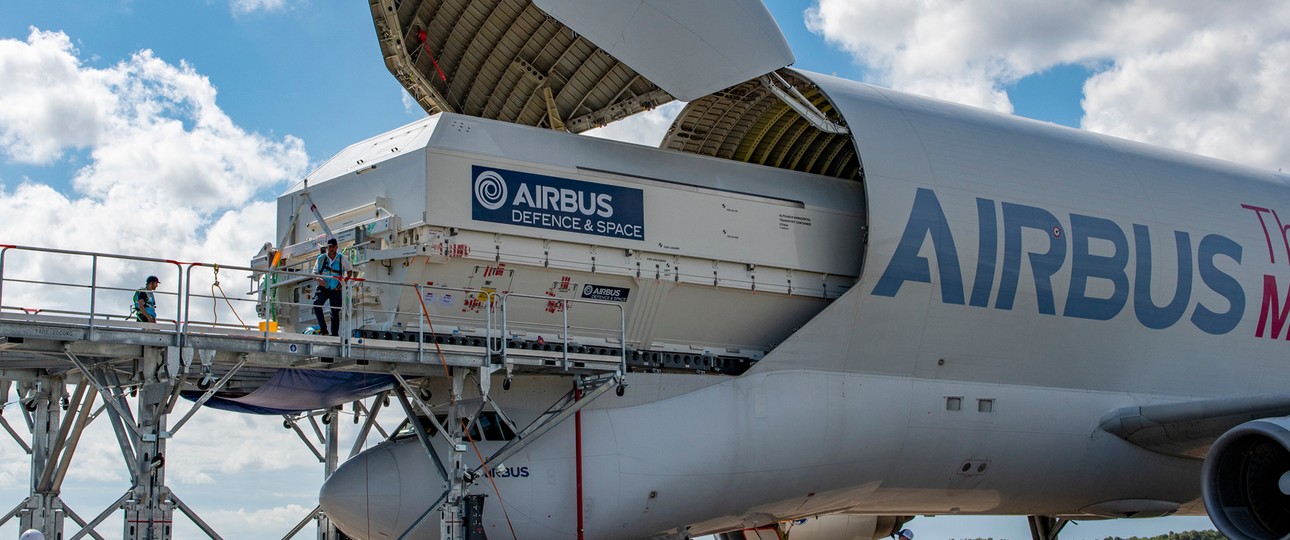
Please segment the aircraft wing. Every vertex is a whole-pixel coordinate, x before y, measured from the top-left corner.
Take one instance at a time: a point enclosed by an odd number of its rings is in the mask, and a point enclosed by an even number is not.
[[[1290,394],[1270,395],[1168,403],[1127,407],[1116,410],[1103,417],[1100,428],[1149,451],[1173,456],[1203,459],[1216,439],[1229,430],[1247,421],[1290,415]]]

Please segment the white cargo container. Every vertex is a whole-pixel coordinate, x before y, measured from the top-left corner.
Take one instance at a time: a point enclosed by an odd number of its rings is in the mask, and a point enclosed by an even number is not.
[[[574,342],[587,348],[616,347],[620,338],[638,355],[649,351],[757,359],[849,288],[859,275],[865,235],[863,190],[859,182],[784,170],[463,116],[444,112],[347,148],[310,175],[306,184],[279,197],[277,221],[285,265],[308,272],[324,240],[324,230],[310,214],[299,215],[306,190],[363,279],[352,295],[356,336],[399,339],[430,328],[416,328],[424,311],[438,335],[501,337],[498,308],[488,313],[489,295],[509,295],[504,337],[515,342]],[[281,301],[277,317],[287,330],[298,331],[312,323],[312,280],[284,280],[270,288]]]

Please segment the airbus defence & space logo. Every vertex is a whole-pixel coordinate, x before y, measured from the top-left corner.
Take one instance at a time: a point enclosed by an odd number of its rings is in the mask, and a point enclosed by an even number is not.
[[[472,219],[512,225],[636,240],[644,240],[643,191],[639,189],[479,166],[472,166]]]
[[[590,284],[586,284],[581,291],[581,298],[595,300],[619,302],[626,302],[630,292],[630,288],[611,286]]]
[[[474,193],[475,199],[480,205],[489,210],[497,210],[506,204],[508,190],[506,182],[496,171],[486,170],[477,174],[474,181]]]

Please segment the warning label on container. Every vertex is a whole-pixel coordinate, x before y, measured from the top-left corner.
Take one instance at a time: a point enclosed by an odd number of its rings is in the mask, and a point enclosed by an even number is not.
[[[812,226],[811,220],[809,217],[784,214],[779,214],[779,229],[784,230],[788,230],[793,226]]]

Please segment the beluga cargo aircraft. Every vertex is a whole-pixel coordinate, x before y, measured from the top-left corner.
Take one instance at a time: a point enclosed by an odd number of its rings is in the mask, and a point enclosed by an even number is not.
[[[891,535],[914,515],[1009,515],[1029,518],[1036,539],[1055,538],[1069,520],[1207,514],[1229,539],[1290,539],[1290,186],[1285,175],[911,95],[799,69],[775,22],[759,1],[369,0],[385,63],[430,117],[343,150],[278,202],[278,237],[257,259],[260,268],[311,268],[324,238],[336,238],[359,278],[348,282],[344,343],[430,342],[423,361],[443,376],[399,379],[397,398],[416,420],[340,466],[321,490],[321,509],[344,534],[354,538],[736,538],[792,531],[792,538],[878,538]],[[657,148],[591,138],[578,133],[677,100],[688,102]],[[275,318],[290,330],[316,324],[309,300],[323,280],[287,279],[264,288],[265,299],[294,298]]]

